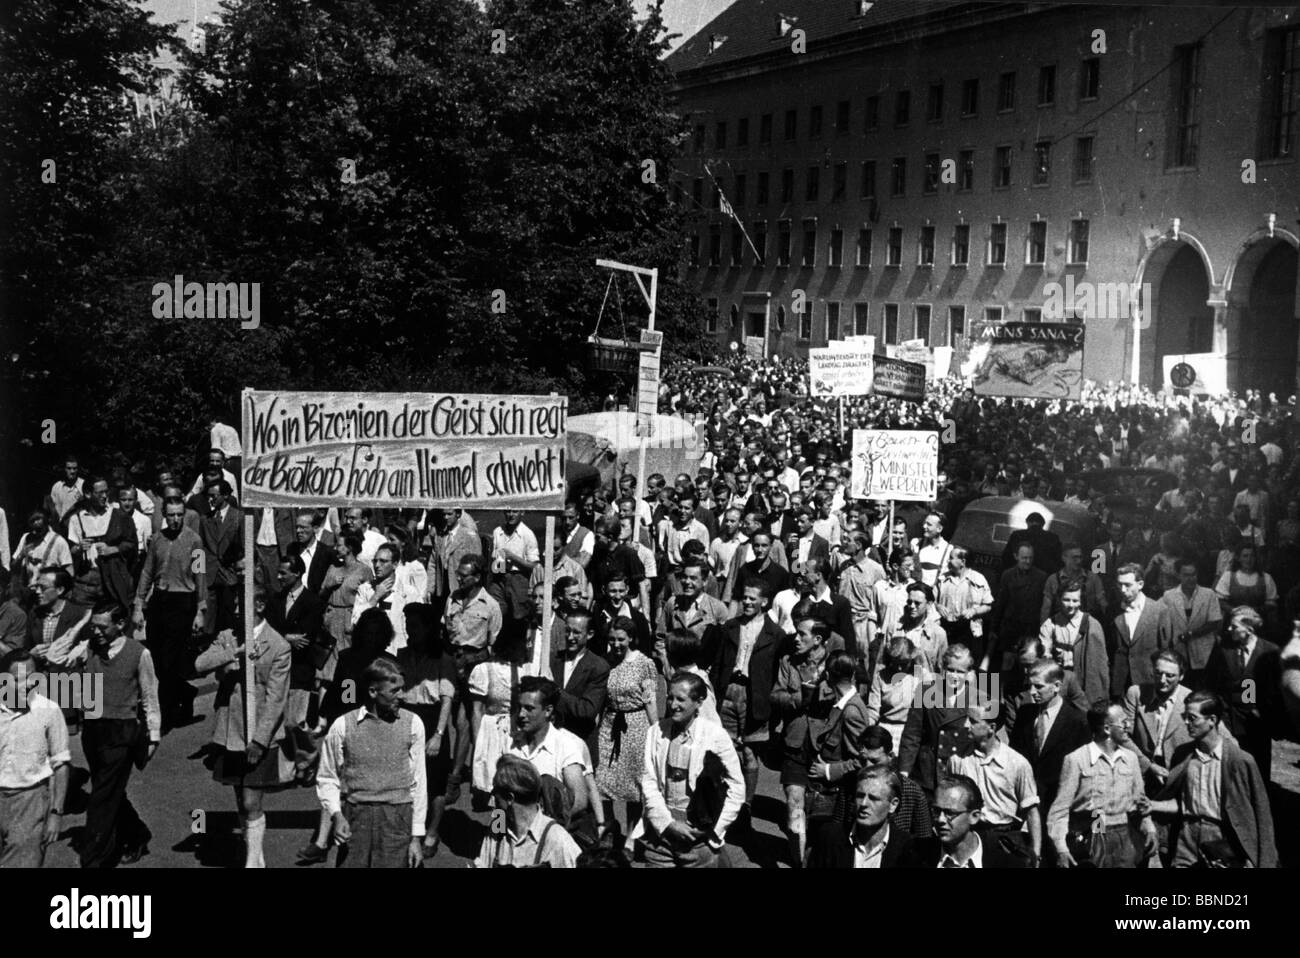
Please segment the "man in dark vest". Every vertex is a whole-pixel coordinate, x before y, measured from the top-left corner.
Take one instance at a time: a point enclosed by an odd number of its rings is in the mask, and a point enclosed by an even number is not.
[[[125,794],[133,764],[139,755],[146,762],[152,757],[162,736],[156,672],[149,651],[138,641],[123,634],[127,611],[113,600],[96,607],[89,624],[90,642],[81,647],[85,652],[84,673],[88,689],[99,699],[91,703],[83,692],[85,712],[83,747],[91,774],[91,791],[87,807],[85,833],[80,850],[82,868],[104,868],[137,861],[147,853],[151,834]],[[143,708],[147,730],[141,729],[140,713]],[[145,734],[147,742],[137,741]]]

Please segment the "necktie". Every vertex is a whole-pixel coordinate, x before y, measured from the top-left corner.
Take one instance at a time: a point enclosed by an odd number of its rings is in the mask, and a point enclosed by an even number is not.
[[[950,857],[945,857],[941,867],[946,868],[959,868],[963,867]]]
[[[1239,666],[1244,670],[1247,662],[1247,649],[1243,646],[1238,649]]]
[[[1043,747],[1048,728],[1048,714],[1044,711],[1039,714],[1036,720],[1035,727],[1035,737],[1036,747],[1040,752]]]

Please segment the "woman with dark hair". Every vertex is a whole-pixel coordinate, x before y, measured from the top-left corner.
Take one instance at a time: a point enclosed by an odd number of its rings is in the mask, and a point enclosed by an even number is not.
[[[412,603],[404,607],[409,643],[396,655],[404,676],[403,705],[421,718],[425,730],[428,809],[423,847],[426,858],[436,854],[440,843],[438,831],[446,803],[446,790],[452,755],[448,732],[455,693],[455,665],[450,654],[445,654],[438,639],[438,620],[432,606],[424,603]]]
[[[398,560],[395,572],[396,589],[409,597],[408,601],[422,601],[428,596],[428,575],[424,564],[419,561],[418,546],[416,540],[404,526],[394,524],[387,527],[385,533],[388,542],[398,550]]]
[[[371,568],[357,558],[362,548],[362,537],[353,533],[346,533],[336,539],[333,563],[326,571],[322,581],[321,594],[326,601],[324,624],[325,631],[334,641],[333,651],[319,673],[325,682],[332,681],[340,655],[351,646],[353,628],[351,617],[359,587],[372,579]]]
[[[1230,568],[1221,575],[1214,589],[1224,607],[1225,618],[1237,607],[1248,606],[1254,609],[1271,628],[1277,610],[1278,600],[1277,587],[1271,575],[1259,569],[1259,547],[1247,539],[1239,544]]]
[[[653,662],[636,647],[636,626],[630,618],[620,615],[612,621],[607,630],[608,647],[607,658],[611,662],[603,717],[598,732],[599,762],[596,771],[596,778],[605,808],[605,821],[612,822],[614,801],[627,802],[627,822],[634,823],[641,814],[640,781],[644,756],[644,740],[649,726],[657,722],[657,671]]]
[[[469,674],[467,684],[471,711],[470,726],[473,743],[471,765],[472,784],[479,804],[483,804],[490,795],[498,759],[510,749],[517,711],[515,704],[520,677],[537,675],[529,656],[526,631],[517,629],[503,629],[492,646],[490,659],[475,665]]]

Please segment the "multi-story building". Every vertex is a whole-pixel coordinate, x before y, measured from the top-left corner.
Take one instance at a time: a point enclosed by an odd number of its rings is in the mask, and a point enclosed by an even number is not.
[[[932,345],[953,345],[974,320],[1086,322],[1085,376],[1159,384],[1166,354],[1227,353],[1229,387],[1295,392],[1298,371],[1297,250],[1300,227],[1300,15],[1296,8],[1067,5],[929,0],[738,0],[667,58],[692,135],[674,182],[675,195],[695,213],[687,251],[701,292],[715,309],[709,325],[720,339],[760,338],[767,353],[798,354],[851,334],[875,334],[878,345],[920,338]]]

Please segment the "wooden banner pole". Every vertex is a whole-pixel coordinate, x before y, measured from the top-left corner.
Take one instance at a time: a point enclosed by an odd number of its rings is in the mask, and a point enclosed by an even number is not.
[[[540,659],[539,671],[545,675],[549,670],[551,657],[555,651],[551,646],[551,636],[554,614],[553,601],[555,520],[554,515],[547,514],[545,522],[545,539],[543,551],[544,573],[544,586],[542,628],[537,640],[543,644],[543,653]]]
[[[243,618],[244,622],[243,639],[245,661],[243,678],[245,719],[245,748],[252,744],[256,720],[255,681],[255,662],[252,654],[254,637],[254,577],[255,553],[254,517],[250,511],[245,510],[243,525]]]

